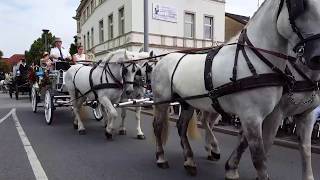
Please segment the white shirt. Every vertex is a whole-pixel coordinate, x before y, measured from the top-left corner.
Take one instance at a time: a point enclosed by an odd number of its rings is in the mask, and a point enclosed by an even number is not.
[[[50,56],[53,55],[57,57],[61,57],[59,49],[56,47],[54,48],[52,48],[50,52]],[[63,58],[64,59],[71,56],[70,54],[66,49],[62,48],[61,47],[61,51]],[[59,60],[57,59],[53,59],[54,62]]]
[[[80,55],[77,53],[73,56],[75,57],[75,61],[85,61],[86,59],[86,55],[84,53]]]

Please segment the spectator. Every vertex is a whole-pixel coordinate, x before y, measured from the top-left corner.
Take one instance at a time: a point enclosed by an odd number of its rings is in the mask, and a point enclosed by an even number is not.
[[[84,47],[81,45],[80,44],[77,48],[77,53],[73,55],[73,61],[75,64],[79,62],[82,64],[83,64],[87,65],[91,63],[85,61],[89,61],[88,57],[84,52]]]

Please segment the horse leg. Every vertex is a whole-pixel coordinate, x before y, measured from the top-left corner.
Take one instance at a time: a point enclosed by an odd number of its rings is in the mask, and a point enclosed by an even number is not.
[[[142,132],[141,127],[141,107],[136,107],[135,110],[135,114],[137,122],[137,139],[143,140],[144,139],[145,139],[144,133]]]
[[[106,113],[105,121],[105,135],[108,140],[112,140],[113,133],[112,135],[113,127],[113,123],[117,118],[118,114],[116,110],[111,102],[108,98],[109,97],[101,96],[103,97],[99,97],[99,100],[101,104],[102,104],[104,108],[104,112]]]
[[[187,133],[189,122],[193,115],[194,111],[194,110],[191,106],[187,105],[182,105],[182,111],[178,121],[177,120],[177,125],[178,131],[181,141],[181,145],[183,149],[185,161],[184,164],[184,166],[187,171],[191,176],[195,176],[197,173],[196,165],[193,159],[193,154],[187,135]]]
[[[262,136],[262,126],[263,118],[255,115],[250,116],[242,114],[244,116],[240,116],[241,121],[242,119],[242,124],[243,134],[247,140],[251,154],[251,159],[252,157],[253,164],[257,172],[258,178],[256,179],[261,180],[268,180],[269,178],[267,171],[266,160],[266,156],[264,150],[264,146]]]
[[[230,180],[238,180],[239,178],[239,171],[238,171],[240,160],[243,154],[248,146],[248,142],[243,134],[243,133],[242,129],[241,129],[238,136],[239,140],[237,146],[228,159],[225,165],[225,179]]]
[[[285,118],[283,112],[279,107],[280,106],[276,106],[276,107],[272,112],[272,113],[268,115],[265,119],[263,123],[263,140],[265,153],[268,154],[268,153],[272,146],[279,127],[280,127],[281,124],[283,119]]]
[[[168,133],[168,108],[168,104],[163,104],[161,105],[156,105],[154,108],[154,119],[153,124],[154,132],[156,140],[156,162],[158,167],[164,169],[169,168],[169,166],[168,162],[165,158],[164,153],[163,144],[165,144],[167,139]]]
[[[126,115],[126,109],[125,108],[121,108],[121,122],[119,130],[118,134],[119,132],[119,135],[126,135],[125,121]]]
[[[215,120],[219,117],[219,114],[217,113],[213,113],[203,112],[203,114],[202,123],[205,130],[205,143],[206,141],[205,149],[207,150],[208,154],[208,155],[207,159],[211,161],[216,161],[220,159],[220,150],[218,141],[214,135],[212,130],[214,125]]]
[[[299,141],[299,144],[302,161],[302,179],[305,180],[314,180],[313,171],[312,172],[311,153],[311,137],[315,120],[315,118],[312,112],[308,112],[310,113],[305,113],[301,115],[295,117],[296,122],[297,126],[297,133]]]
[[[80,113],[82,106],[83,102],[85,101],[85,97],[82,97],[77,99],[71,98],[75,100],[71,102],[73,103],[72,104],[75,117],[73,124],[74,128],[77,129],[80,135],[85,135],[86,133],[85,128],[81,119]]]

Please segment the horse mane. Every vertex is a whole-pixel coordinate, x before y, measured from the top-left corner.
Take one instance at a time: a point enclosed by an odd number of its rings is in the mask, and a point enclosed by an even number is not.
[[[101,61],[104,62],[106,63],[111,61],[115,55],[124,54],[126,51],[126,49],[118,49],[120,50],[113,51],[107,54],[107,56]],[[128,61],[126,59],[123,60]]]
[[[253,22],[254,22],[258,15],[258,14],[262,8],[264,8],[265,5],[266,7],[267,2],[271,1],[275,3],[279,0],[264,0],[263,2],[258,9],[257,9],[249,20],[247,24],[245,25],[243,29],[245,29]],[[240,30],[240,32],[231,38],[228,42],[233,42],[237,41],[239,36],[241,32]]]

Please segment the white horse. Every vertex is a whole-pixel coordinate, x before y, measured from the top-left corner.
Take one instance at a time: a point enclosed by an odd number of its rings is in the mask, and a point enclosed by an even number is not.
[[[78,130],[80,134],[85,134],[85,129],[82,121],[80,117],[80,108],[85,100],[98,100],[102,107],[105,126],[105,134],[108,139],[112,139],[113,124],[117,117],[117,112],[113,105],[114,103],[118,103],[124,91],[129,96],[133,91],[133,81],[136,73],[140,67],[131,61],[135,58],[134,53],[124,50],[119,50],[114,52],[109,53],[105,59],[95,67],[84,66],[79,64],[71,67],[66,73],[65,80],[71,99],[75,116],[74,125]]]
[[[144,97],[145,92],[145,88],[144,86],[146,85],[145,80],[150,79],[150,77],[154,63],[150,62],[147,60],[143,60],[141,61],[137,61],[137,62],[141,67],[141,69],[136,74],[134,82],[135,82],[134,86],[134,91],[131,95],[123,94],[121,98],[121,102],[128,101],[128,99],[140,99]],[[136,107],[135,110],[135,115],[137,123],[136,130],[137,128],[137,139],[145,139],[145,136],[141,128],[141,107]],[[126,133],[125,123],[126,113],[126,108],[121,108],[121,123],[119,129],[119,134],[121,135],[125,135]],[[148,58],[153,56],[153,52],[151,50],[150,54],[145,52],[140,52],[135,54],[135,58],[137,59],[141,59]]]
[[[298,10],[295,9],[289,13],[285,5],[282,4],[284,1],[266,0],[248,24],[246,28],[248,37],[254,45],[258,44],[260,48],[267,50],[276,51],[283,54],[287,53],[292,44],[297,44],[302,40],[298,38],[297,33],[293,31],[292,21],[288,20],[289,15],[299,22],[296,24],[303,28],[304,32],[314,34],[318,31],[320,20],[319,2],[312,0],[301,0],[303,5],[307,5],[305,9],[295,6]],[[232,114],[236,114],[241,120],[244,136],[247,140],[251,153],[252,160],[257,172],[259,180],[264,180],[269,178],[267,171],[263,140],[262,135],[262,122],[273,110],[280,101],[282,94],[282,86],[267,86],[254,89],[233,93],[218,98],[220,105],[224,111]],[[166,56],[159,62],[155,68],[152,79],[152,85],[155,103],[159,102],[171,100],[174,95],[185,97],[208,93],[203,80],[204,68],[206,55],[187,55],[179,53],[175,53]],[[236,46],[223,46],[212,62],[212,80],[215,88],[230,82],[230,78],[232,74],[235,56]],[[163,144],[166,140],[168,124],[168,115],[167,114],[168,104],[159,104],[155,106],[154,130],[156,137],[157,147],[156,152],[157,165],[162,168],[168,168],[168,163],[164,156]],[[257,74],[274,73],[273,70],[278,69],[278,73],[283,72],[288,62],[276,56],[266,53],[262,54],[273,64],[272,68],[262,62],[253,51],[255,48],[243,47],[252,64],[255,68]],[[212,113],[217,113],[211,106],[212,102],[210,98],[200,98],[202,99],[188,100],[182,106],[182,111],[178,126],[179,130],[183,126],[188,126],[188,120],[192,118],[193,111],[192,107]],[[196,175],[196,165],[193,159],[193,154],[186,135],[186,131],[178,131],[181,138],[181,142],[184,152],[185,161],[184,165],[187,171],[192,175]],[[237,74],[239,79],[252,76],[252,72],[248,67],[248,63],[245,59],[244,55],[240,54],[237,67]],[[306,47],[305,52],[306,62],[309,66],[316,63],[319,55],[319,46],[310,45]],[[226,179],[238,179],[228,170],[226,174]],[[295,3],[297,1],[285,1],[291,3]],[[172,84],[172,92],[170,88]],[[175,72],[174,76],[171,75]]]
[[[286,117],[290,116],[294,116],[294,119],[297,126],[297,134],[299,142],[300,151],[302,162],[302,180],[314,180],[312,168],[311,157],[311,137],[313,129],[316,119],[314,116],[313,110],[320,105],[320,93],[318,89],[316,83],[315,86],[309,90],[306,90],[302,92],[286,93],[281,99],[279,103],[269,116],[268,115],[264,121],[263,128],[263,135],[264,149],[267,154],[270,150],[277,132],[278,128],[281,124],[282,120]],[[238,176],[238,167],[241,156],[243,152],[244,152],[248,145],[246,138],[242,136],[239,143],[237,148],[235,149],[227,162],[227,164],[231,169],[233,176]],[[298,67],[311,79],[315,82],[319,82],[320,78],[320,71],[312,71],[308,69],[305,65],[298,61]],[[297,81],[306,81],[291,65],[290,69]]]

